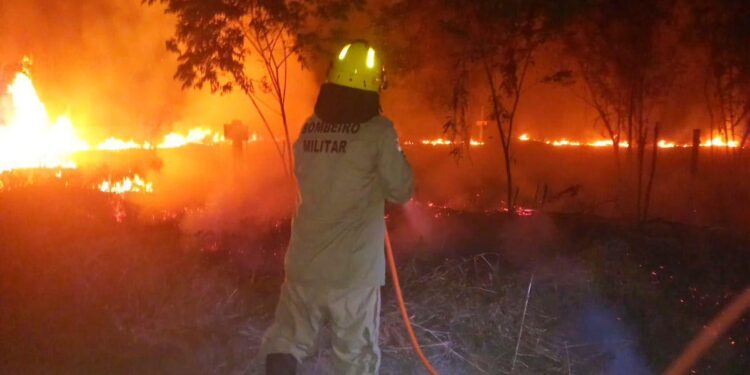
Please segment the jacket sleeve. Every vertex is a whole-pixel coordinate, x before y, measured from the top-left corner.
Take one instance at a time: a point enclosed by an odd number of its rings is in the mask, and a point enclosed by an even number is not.
[[[407,202],[412,197],[413,185],[413,175],[412,170],[401,149],[396,131],[391,123],[388,123],[385,130],[382,135],[379,146],[379,150],[378,171],[384,192],[385,199],[392,202],[402,204]]]

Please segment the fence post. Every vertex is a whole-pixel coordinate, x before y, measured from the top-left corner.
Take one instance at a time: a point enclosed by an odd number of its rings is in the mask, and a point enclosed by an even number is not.
[[[691,158],[691,166],[690,168],[691,176],[694,177],[698,174],[698,161],[700,152],[701,136],[701,129],[694,129],[693,132],[692,153]]]

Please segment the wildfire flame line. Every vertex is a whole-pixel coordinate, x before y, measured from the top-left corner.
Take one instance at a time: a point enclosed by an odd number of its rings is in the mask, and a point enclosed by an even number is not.
[[[527,142],[540,143],[556,147],[592,147],[597,148],[610,147],[614,144],[612,140],[603,139],[586,141],[573,140],[566,138],[555,139],[551,140],[543,139],[534,139],[525,133],[516,138],[521,142]],[[700,143],[700,147],[717,147],[740,148],[739,142],[734,140],[727,141],[721,136],[717,136],[712,139]],[[418,144],[430,146],[455,146],[457,143],[448,139],[442,138],[436,138],[434,139],[423,139],[418,142],[410,141],[405,142],[406,145],[413,145]],[[679,144],[675,142],[662,139],[657,142],[657,146],[662,149],[681,148],[690,148],[693,144]],[[485,142],[472,139],[469,144],[473,147],[484,146]],[[629,143],[625,141],[619,143],[619,147],[624,148],[629,147]]]
[[[524,142],[532,142],[548,144],[554,146],[560,147],[564,146],[581,147],[579,146],[594,147],[611,147],[614,141],[605,139],[581,142],[583,141],[573,141],[565,138],[556,140],[543,140],[533,139],[527,134],[525,133],[518,137],[518,140]],[[714,138],[701,143],[700,147],[724,147],[735,148],[739,147],[739,142],[732,140],[727,142],[720,136],[713,137]],[[664,149],[675,148],[688,148],[692,147],[692,144],[678,144],[675,142],[662,139],[657,142],[657,146]],[[619,143],[620,147],[625,148],[629,147],[629,143],[625,141]]]
[[[442,138],[435,139],[425,139],[418,142],[423,145],[440,146],[457,145],[457,143],[448,139]],[[486,143],[472,139],[471,139],[469,144],[473,147],[482,146]],[[413,145],[416,144],[412,141],[405,141],[405,145]]]
[[[154,145],[147,141],[142,143],[139,143],[131,139],[126,141],[115,137],[111,137],[98,144],[94,149],[102,151],[118,151],[136,149],[148,150],[157,149],[170,149],[183,147],[192,144],[218,144],[227,142],[222,133],[206,128],[198,127],[189,130],[184,134],[177,132],[173,132],[165,135],[161,143]],[[252,141],[258,141],[257,135],[253,133]]]
[[[160,143],[140,142],[110,137],[94,146],[80,137],[70,118],[66,115],[58,116],[53,122],[38,94],[27,69],[16,73],[12,82],[7,88],[7,92],[0,98],[0,173],[17,169],[43,168],[48,169],[66,169],[77,168],[72,156],[76,153],[91,150],[107,151],[169,149],[182,147],[192,144],[218,144],[226,142],[222,133],[203,127],[192,128],[185,133],[173,132],[165,135]],[[121,194],[129,192],[153,193],[153,184],[136,174],[118,181],[104,180],[97,186],[100,191],[108,193]],[[604,139],[588,141],[571,140],[566,138],[551,140],[532,139],[528,134],[523,134],[517,139],[522,142],[536,142],[558,147],[612,147],[613,141]],[[717,136],[700,144],[701,147],[739,147],[739,142]],[[455,141],[444,138],[420,140],[418,144],[433,146],[447,146],[458,145]],[[692,147],[688,144],[681,144],[661,139],[657,144],[660,148],[677,148]],[[485,141],[472,139],[468,142],[471,147],[485,146]],[[254,132],[249,142],[257,142],[260,138]],[[621,142],[620,147],[628,147],[628,142]],[[407,146],[416,142],[406,141]]]
[[[13,80],[0,100],[0,173],[14,169],[33,168],[76,168],[72,155],[78,152],[94,150],[107,151],[114,151],[136,149],[172,149],[194,144],[217,144],[226,142],[222,133],[205,127],[192,128],[185,133],[172,132],[164,136],[161,142],[155,145],[149,142],[140,143],[133,140],[125,140],[114,137],[110,137],[94,146],[80,137],[69,116],[59,116],[53,122],[40,98],[29,74],[25,71],[16,73]],[[253,133],[249,141],[255,142],[260,140],[257,134]]]
[[[73,159],[75,153],[94,150],[113,151],[136,149],[172,149],[194,144],[217,144],[225,142],[223,134],[208,128],[200,127],[191,129],[185,133],[173,132],[165,135],[162,141],[154,146],[151,142],[139,143],[133,140],[123,140],[112,136],[92,148],[90,143],[82,139],[68,116],[59,116],[53,121],[48,113],[45,105],[40,98],[27,69],[16,73],[12,81],[0,98],[0,174],[18,169],[73,169],[77,167]],[[130,192],[153,193],[153,184],[136,175],[117,181],[105,180],[96,186],[101,192],[120,194]],[[250,142],[258,141],[259,137],[254,133],[251,137]],[[6,187],[0,182],[0,190]],[[59,178],[62,172],[58,170]]]

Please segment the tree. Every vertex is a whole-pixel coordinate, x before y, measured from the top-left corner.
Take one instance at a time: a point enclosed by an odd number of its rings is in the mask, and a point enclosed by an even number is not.
[[[456,34],[466,47],[465,53],[459,55],[459,60],[475,65],[482,71],[489,91],[491,114],[499,132],[506,175],[508,212],[513,214],[515,206],[515,193],[512,176],[514,129],[517,119],[517,113],[529,72],[538,49],[552,37],[554,31],[558,31],[586,5],[586,1],[537,1],[476,1],[469,5],[462,5],[458,12],[464,11],[463,15],[457,18],[451,30],[461,30]]]
[[[707,60],[707,104],[712,115],[712,127],[717,126],[727,145],[732,141],[738,143],[738,153],[744,148],[750,135],[750,124],[747,119],[750,112],[750,24],[746,21],[750,15],[750,4],[740,0],[721,0],[717,1],[693,0],[691,6],[692,13],[691,28],[699,44],[705,47]],[[742,124],[748,124],[743,132]],[[719,121],[713,121],[716,116]]]
[[[616,171],[619,180],[621,167],[620,156],[620,147],[622,143],[632,144],[631,135],[628,131],[627,124],[627,117],[628,97],[623,89],[625,85],[615,73],[618,57],[606,55],[618,52],[611,47],[616,41],[614,36],[607,32],[609,21],[604,17],[592,17],[583,19],[565,33],[564,44],[568,54],[572,56],[575,61],[576,73],[582,80],[585,90],[585,94],[581,96],[585,103],[595,110],[601,125],[612,143],[615,161]]]
[[[622,133],[626,134],[628,146],[628,155],[635,151],[635,160],[627,159],[634,163],[635,183],[635,216],[638,223],[647,219],[655,173],[658,148],[658,113],[673,86],[678,68],[676,53],[670,40],[676,33],[669,29],[674,3],[670,0],[655,1],[649,0],[597,0],[586,17],[582,17],[566,36],[568,51],[574,57],[590,97],[589,103],[596,109],[600,120],[612,140],[616,158],[619,167],[619,144],[622,140]],[[649,145],[649,136],[651,136],[653,151],[650,171],[646,171],[646,150]]]
[[[321,1],[305,0],[294,1],[272,0],[143,0],[148,4],[160,3],[166,5],[165,12],[177,16],[177,23],[174,36],[167,41],[167,48],[177,54],[179,65],[174,78],[183,83],[183,88],[201,88],[207,85],[214,92],[227,93],[237,87],[247,95],[272,139],[286,171],[291,178],[293,174],[293,156],[287,114],[287,89],[290,57],[300,57],[302,48],[309,47],[323,38],[314,24],[323,21],[335,21],[344,19],[352,7],[361,6],[362,1],[328,0]],[[274,131],[268,111],[279,117],[282,126],[283,144]],[[257,74],[251,68],[253,59],[258,60],[262,67],[262,74]],[[273,99],[276,108],[265,104],[262,95],[268,95]]]
[[[585,0],[556,1],[552,0],[503,1],[485,0],[467,2],[450,0],[410,1],[405,0],[394,3],[385,13],[387,29],[396,29],[395,25],[408,25],[398,29],[400,35],[391,38],[397,46],[399,39],[414,40],[402,33],[405,28],[407,32],[414,23],[420,25],[414,33],[430,48],[419,49],[411,44],[401,49],[409,58],[401,58],[415,65],[413,56],[422,56],[422,62],[441,66],[447,76],[453,77],[448,101],[452,107],[452,112],[445,125],[463,147],[468,147],[470,130],[466,117],[468,97],[475,79],[483,81],[491,110],[490,117],[495,123],[499,134],[505,170],[507,208],[509,213],[514,214],[515,189],[512,171],[514,134],[518,110],[535,54],[542,45],[586,4]]]

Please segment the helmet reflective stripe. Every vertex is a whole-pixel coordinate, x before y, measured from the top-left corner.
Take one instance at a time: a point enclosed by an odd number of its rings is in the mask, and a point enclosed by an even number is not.
[[[344,60],[348,51],[351,46],[351,44],[346,44],[348,45],[344,46],[339,55],[339,60]]]
[[[373,48],[371,46],[368,50],[367,55],[367,67],[371,69],[374,67],[375,61],[374,63],[375,57],[375,52]]]
[[[339,85],[367,91],[377,92],[384,86],[384,71],[380,57],[374,48],[364,41],[354,41],[345,45],[339,52],[337,58],[333,60],[328,76],[328,82]]]

